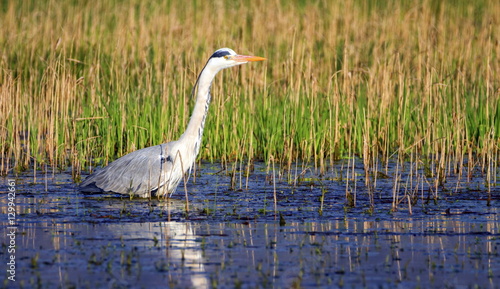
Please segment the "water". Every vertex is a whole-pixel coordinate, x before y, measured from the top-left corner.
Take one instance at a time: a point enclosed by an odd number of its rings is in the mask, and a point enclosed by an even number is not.
[[[491,191],[491,204],[487,206],[487,195],[479,180],[472,179],[468,184],[447,183],[456,191],[447,190],[431,193],[438,196],[437,200],[421,198],[411,207],[405,201],[405,191],[401,188],[399,210],[392,210],[394,178],[380,178],[374,191],[375,207],[371,207],[362,172],[355,170],[356,177],[351,180],[339,178],[336,169],[320,176],[310,169],[299,169],[289,177],[282,171],[274,171],[262,164],[257,164],[247,180],[244,169],[234,174],[220,172],[220,165],[202,164],[194,184],[192,178],[187,186],[189,203],[186,202],[182,184],[172,200],[131,199],[112,195],[85,195],[77,191],[69,173],[27,173],[15,178],[15,253],[9,253],[11,229],[6,221],[1,238],[1,253],[4,265],[15,256],[15,282],[7,279],[12,273],[3,269],[4,288],[361,288],[498,288],[500,281],[500,231],[498,191]],[[7,194],[1,194],[2,216],[8,216],[10,206]],[[356,207],[346,205],[346,187],[356,198]],[[419,184],[425,197],[430,189]],[[2,182],[8,190],[9,184],[6,177]],[[403,175],[401,183],[408,182]]]

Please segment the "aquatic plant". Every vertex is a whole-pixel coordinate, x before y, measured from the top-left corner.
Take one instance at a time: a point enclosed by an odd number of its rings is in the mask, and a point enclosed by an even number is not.
[[[280,1],[258,5],[251,3],[193,1],[180,5],[175,2],[126,0],[86,3],[63,1],[57,5],[31,1],[7,1],[0,4],[0,90],[0,170],[2,174],[30,169],[63,168],[70,165],[77,181],[82,170],[90,171],[136,149],[176,139],[185,128],[193,104],[189,95],[202,61],[216,48],[228,46],[269,58],[264,78],[261,68],[249,67],[225,72],[213,90],[213,102],[205,130],[205,140],[200,159],[250,165],[253,160],[274,161],[281,168],[291,170],[296,162],[310,163],[320,174],[340,159],[352,159],[342,176],[346,183],[346,199],[356,205],[357,176],[352,174],[359,161],[365,169],[364,186],[376,188],[378,177],[387,173],[389,158],[396,156],[402,162],[411,161],[413,168],[400,167],[401,174],[395,174],[394,206],[421,196],[422,183],[434,184],[429,198],[436,198],[451,174],[461,183],[480,170],[490,194],[497,181],[500,98],[500,4],[494,0],[466,1],[337,1]],[[400,181],[408,168],[413,175],[403,187]],[[224,86],[230,78],[238,78],[239,86]]]

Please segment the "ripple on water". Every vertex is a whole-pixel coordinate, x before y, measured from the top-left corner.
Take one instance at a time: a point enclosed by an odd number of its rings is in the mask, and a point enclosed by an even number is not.
[[[248,178],[241,173],[241,187],[231,188],[231,176],[217,172],[220,168],[206,163],[200,167],[195,183],[188,183],[189,213],[181,185],[176,194],[177,199],[163,200],[132,199],[113,195],[85,195],[78,192],[68,172],[45,176],[39,172],[34,183],[32,173],[16,177],[16,219],[18,223],[16,235],[16,287],[43,287],[176,288],[269,288],[339,288],[364,286],[370,288],[419,288],[470,287],[493,288],[500,283],[500,232],[498,192],[494,193],[493,206],[485,206],[484,194],[478,191],[449,193],[440,192],[437,202],[419,199],[413,206],[411,216],[406,204],[402,201],[397,211],[391,211],[392,190],[386,191],[393,179],[381,180],[375,191],[375,207],[371,209],[367,192],[363,190],[363,178],[358,180],[356,195],[356,207],[346,207],[346,186],[350,190],[352,185],[327,175],[320,178],[311,171],[300,180],[283,176],[274,183],[261,163]],[[4,194],[0,200],[2,214],[7,215],[7,198]],[[4,229],[2,254],[8,256],[7,248],[9,241]],[[11,288],[12,283],[5,282],[2,286]]]

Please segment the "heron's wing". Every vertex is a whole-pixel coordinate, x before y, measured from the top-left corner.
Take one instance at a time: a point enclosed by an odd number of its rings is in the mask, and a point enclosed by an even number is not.
[[[163,186],[168,180],[169,173],[173,168],[172,157],[169,155],[171,143],[167,143],[138,150],[124,156],[114,161],[104,168],[94,173],[82,182],[79,189],[84,192],[94,192],[98,191],[109,192],[114,192],[124,194],[131,194],[143,196],[148,196],[151,191],[154,191]]]

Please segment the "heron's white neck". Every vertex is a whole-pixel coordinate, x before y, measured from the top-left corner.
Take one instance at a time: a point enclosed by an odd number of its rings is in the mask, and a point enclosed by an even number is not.
[[[201,73],[198,80],[198,85],[196,101],[191,117],[186,130],[180,138],[179,142],[185,145],[187,150],[192,150],[189,155],[192,153],[193,158],[188,165],[195,161],[197,155],[198,155],[201,144],[205,121],[207,115],[210,102],[210,87],[215,76],[221,69],[215,69],[207,65]]]

